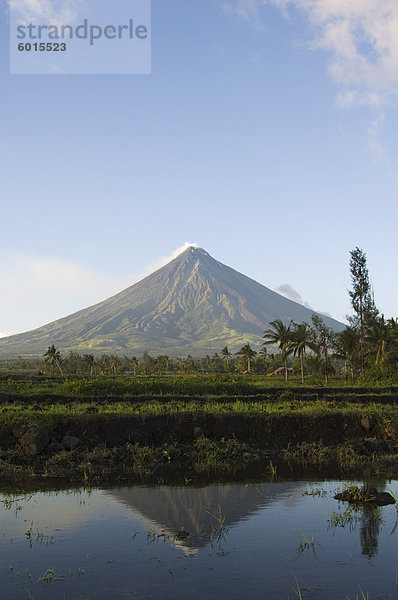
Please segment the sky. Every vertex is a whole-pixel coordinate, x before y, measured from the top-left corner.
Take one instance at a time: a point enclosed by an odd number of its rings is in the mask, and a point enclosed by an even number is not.
[[[9,18],[5,1],[0,1],[0,187],[2,232],[0,238],[0,335],[27,331],[105,299],[158,268],[189,243],[197,244],[217,259],[270,288],[342,321],[351,311],[348,293],[350,288],[349,251],[358,246],[365,251],[377,306],[388,317],[397,316],[398,98],[398,3],[394,0],[169,0],[152,0],[152,74],[141,75],[10,75]],[[56,0],[17,0],[24,9],[58,17]],[[87,10],[95,11],[95,0],[64,0],[61,6],[78,20]]]

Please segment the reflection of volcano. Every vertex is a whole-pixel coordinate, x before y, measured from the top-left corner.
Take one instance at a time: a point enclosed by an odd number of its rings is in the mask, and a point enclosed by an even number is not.
[[[108,494],[130,508],[159,529],[164,529],[177,546],[183,548],[185,552],[193,553],[203,547],[209,542],[213,529],[217,529],[218,523],[216,516],[219,510],[225,519],[223,523],[224,528],[233,526],[242,520],[246,520],[255,512],[277,501],[284,500],[292,505],[305,487],[305,483],[288,482],[286,483],[265,483],[257,485],[213,485],[201,488],[161,486],[150,488],[137,487],[112,490]],[[176,533],[182,530],[189,532],[190,536],[183,539],[175,539]]]

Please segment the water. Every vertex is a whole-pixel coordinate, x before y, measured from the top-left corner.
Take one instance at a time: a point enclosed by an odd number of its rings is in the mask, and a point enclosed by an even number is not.
[[[279,481],[254,484],[211,485],[204,487],[123,487],[112,489],[77,490],[6,494],[0,497],[0,600],[45,599],[75,600],[178,599],[289,599],[298,598],[297,581],[303,598],[333,600],[361,597],[360,588],[372,599],[397,598],[398,544],[397,511],[394,505],[350,514],[345,526],[333,526],[333,517],[343,514],[348,505],[333,500],[334,492],[345,485],[339,481]],[[392,481],[377,488],[398,491],[398,482]]]

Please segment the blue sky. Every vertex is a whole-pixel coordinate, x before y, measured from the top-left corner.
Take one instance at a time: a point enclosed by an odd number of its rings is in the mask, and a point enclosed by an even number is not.
[[[397,256],[398,156],[397,138],[398,68],[398,4],[393,0],[152,0],[152,75],[9,75],[9,34],[6,10],[0,16],[0,167],[2,222],[0,274],[4,291],[0,296],[0,332],[21,333],[108,297],[157,267],[187,241],[203,246],[212,256],[273,289],[284,286],[314,308],[342,320],[349,311],[349,251],[358,245],[366,251],[377,304],[387,317],[397,316]],[[71,6],[81,18],[85,7],[75,1]],[[56,11],[56,5],[47,0],[41,4]],[[30,7],[34,0],[18,0]]]

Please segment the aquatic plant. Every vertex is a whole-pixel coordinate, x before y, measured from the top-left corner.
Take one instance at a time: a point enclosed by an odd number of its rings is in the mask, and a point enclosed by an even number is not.
[[[276,477],[277,470],[277,467],[273,464],[272,460],[270,460],[268,465],[267,470],[270,474],[272,479]]]
[[[311,550],[315,553],[315,539],[317,535],[317,531],[313,533],[308,537],[303,534],[304,533],[299,533],[299,542],[298,553],[301,554],[305,551],[307,550]]]
[[[216,514],[208,513],[215,519],[216,523],[214,526],[213,524],[210,536],[210,543],[214,540],[219,544],[224,540],[226,535],[229,531],[229,528],[225,527],[225,516],[222,512],[221,506],[219,504]]]

